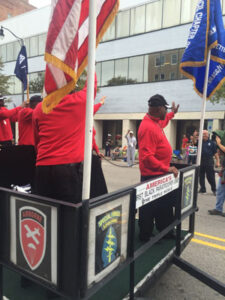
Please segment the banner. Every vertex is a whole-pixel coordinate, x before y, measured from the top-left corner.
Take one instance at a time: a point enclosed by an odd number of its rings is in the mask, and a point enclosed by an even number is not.
[[[195,175],[195,169],[193,169],[183,174],[182,192],[181,205],[181,212],[183,213],[192,208],[193,204],[194,193]]]
[[[207,93],[207,98],[210,98],[214,94],[216,90],[220,88],[225,79],[225,71],[224,67],[225,61],[225,35],[220,1],[214,0],[199,0],[192,25],[190,30],[186,48],[180,64],[180,72],[184,74],[187,77],[193,80],[195,90],[201,97],[203,94],[205,76],[208,50],[211,49],[211,55],[210,60]]]
[[[27,56],[26,47],[23,45],[18,55],[15,68],[14,73],[16,76],[23,84],[24,92],[27,88],[27,83],[28,65]]]
[[[47,37],[45,55],[45,59],[47,63],[46,67],[44,89],[43,94],[44,98],[42,108],[45,113],[49,113],[61,100],[66,95],[75,88],[76,83],[85,68],[87,64],[88,50],[89,11],[89,0],[52,0],[52,13]],[[117,12],[119,5],[119,0],[96,0],[97,10],[97,20],[96,43],[98,44],[102,38],[105,32],[113,20]]]
[[[136,209],[153,201],[165,195],[178,188],[179,186],[179,182],[180,174],[176,179],[173,174],[169,174],[162,177],[155,179],[152,180],[146,183],[144,183],[136,187]]]

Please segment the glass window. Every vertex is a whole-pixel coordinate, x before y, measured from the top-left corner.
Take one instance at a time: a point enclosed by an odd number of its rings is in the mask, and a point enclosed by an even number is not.
[[[129,58],[129,71],[128,83],[137,82],[143,82],[143,65],[144,57],[142,56],[136,56],[138,57],[133,57]],[[129,82],[129,80],[130,80],[132,81]]]
[[[7,61],[6,52],[6,45],[1,45],[0,48],[0,54],[2,61],[2,62],[6,62]]]
[[[126,10],[118,13],[116,19],[116,37],[119,38],[126,36],[129,36],[130,22],[130,10]]]
[[[126,59],[119,59],[115,61],[115,78],[121,77],[121,84],[126,83],[126,82],[128,75],[128,58],[124,58]],[[123,80],[124,78],[124,82]]]
[[[157,57],[156,55],[155,62],[155,66],[160,66],[164,65],[165,61],[165,57],[162,55],[158,55]]]
[[[39,42],[38,43],[39,49],[38,53],[39,55],[43,55],[45,52],[45,46],[46,42],[47,34],[43,34],[38,37]]]
[[[104,86],[108,85],[109,84],[108,81],[110,81],[113,77],[114,79],[114,60],[110,61],[108,61],[102,62],[102,80],[101,85]]]
[[[8,93],[11,94],[15,94],[15,76],[10,76],[8,83],[9,83]]]
[[[131,30],[130,34],[132,35],[140,33],[145,32],[145,5],[144,5],[131,9]]]
[[[14,42],[14,60],[17,60],[18,55],[21,49],[21,44],[18,42]]]
[[[28,58],[30,55],[30,42],[29,38],[25,38],[27,39],[24,39],[24,44],[26,48]]]
[[[37,56],[38,54],[38,36],[33,36],[35,37],[31,37],[30,40],[30,56]]]
[[[155,74],[155,81],[158,81],[159,79],[159,75],[157,74]]]
[[[6,45],[6,51],[7,57],[7,61],[13,61],[14,59],[14,43],[10,43]]]
[[[198,0],[182,0],[181,15],[181,23],[185,23],[192,22],[195,12],[197,6]]]
[[[180,23],[180,16],[181,0],[164,0],[163,15],[163,27],[167,27],[174,26]]]
[[[100,63],[96,63],[96,72],[98,84],[98,86],[101,86],[101,61]]]
[[[144,82],[150,82],[150,69],[151,71],[150,66],[150,61],[149,59],[150,55],[145,55],[144,60]]]
[[[150,31],[160,29],[162,25],[162,0],[160,0],[155,2],[147,4],[146,7],[146,31]]]
[[[179,61],[183,60],[182,59],[183,54],[185,49],[183,48],[184,49],[179,49],[178,52],[179,57]],[[178,79],[182,79],[187,78],[179,71],[178,70],[179,74],[178,72],[179,76],[178,74]]]
[[[115,23],[116,17],[110,26],[107,30],[103,37],[102,41],[106,41],[115,39]]]
[[[165,76],[162,72],[160,75],[160,79],[163,80],[165,79]]]
[[[175,80],[175,73],[173,72],[170,73],[170,78],[171,80]]]
[[[15,83],[15,88],[14,93],[16,94],[20,94],[22,91],[22,84],[20,80],[16,77],[14,77]]]
[[[177,64],[178,60],[178,54],[176,53],[177,54],[172,54],[171,57],[171,64]]]

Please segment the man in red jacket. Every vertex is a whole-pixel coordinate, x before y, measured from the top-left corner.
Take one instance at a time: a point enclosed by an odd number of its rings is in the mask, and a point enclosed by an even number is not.
[[[57,106],[48,114],[43,113],[41,103],[39,103],[33,113],[33,122],[35,146],[37,150],[36,171],[36,192],[41,195],[53,198],[76,203],[81,201],[82,189],[82,162],[84,157],[85,124],[86,102],[86,96],[87,84],[82,90],[65,96]],[[95,78],[95,96],[97,89],[97,78]]]
[[[4,105],[4,101],[6,98],[1,95],[0,96],[0,146],[12,146],[12,141],[13,137],[12,132],[10,121],[15,117],[22,108],[23,106],[24,108],[24,102],[22,105],[12,109],[8,110]]]
[[[163,128],[167,126],[169,120],[173,118],[179,107],[173,102],[172,107],[170,107],[162,95],[154,95],[148,100],[149,108],[148,112],[145,116],[141,123],[138,131],[139,153],[139,164],[141,175],[141,182],[169,172],[173,173],[176,178],[178,174],[178,170],[174,167],[170,167],[170,163],[172,155],[172,149],[164,133]],[[143,206],[139,210],[139,214],[140,240],[144,241],[148,241],[151,237],[154,226],[154,219],[155,221],[156,227],[160,232],[169,225],[173,220],[173,210],[171,202],[167,195],[159,199]],[[167,108],[172,108],[172,112],[167,114]]]
[[[32,122],[32,118],[33,112],[38,103],[42,101],[42,100],[41,96],[37,95],[35,95],[30,98],[28,106],[18,112],[17,120],[19,124],[19,139],[18,144],[21,145],[34,145],[34,138]]]

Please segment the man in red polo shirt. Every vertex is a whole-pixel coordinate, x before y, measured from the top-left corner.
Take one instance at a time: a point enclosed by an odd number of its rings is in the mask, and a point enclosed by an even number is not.
[[[6,98],[1,95],[0,96],[0,146],[12,146],[12,142],[13,136],[10,121],[12,120],[13,122],[13,119],[24,106],[24,102],[22,105],[12,109],[8,110],[4,105],[4,101]]]
[[[42,100],[41,96],[37,95],[35,95],[30,98],[28,106],[18,112],[17,120],[19,124],[19,137],[18,144],[21,145],[34,145],[34,136],[32,122],[32,118],[33,112],[38,103],[42,101]]]
[[[177,178],[178,170],[174,167],[170,167],[170,163],[172,155],[172,149],[164,133],[163,128],[167,126],[169,120],[173,118],[175,113],[178,111],[179,105],[175,107],[175,103],[170,107],[163,96],[157,94],[151,97],[148,102],[149,108],[148,112],[145,116],[140,125],[138,132],[139,154],[139,164],[141,175],[141,182],[170,172]],[[151,237],[154,226],[154,219],[155,221],[156,227],[160,232],[169,225],[173,220],[173,210],[170,199],[166,195],[160,199],[143,206],[139,210],[139,214],[140,240],[144,241],[148,241]],[[167,114],[167,108],[172,108],[172,112]]]
[[[36,192],[41,195],[57,199],[76,203],[81,201],[82,189],[82,162],[84,157],[85,124],[86,102],[86,96],[87,84],[82,90],[65,96],[57,106],[48,114],[43,113],[41,103],[39,103],[33,113],[33,122],[35,146],[37,150],[36,171]],[[97,89],[97,78],[95,78],[95,96]],[[94,98],[93,103],[94,106]]]

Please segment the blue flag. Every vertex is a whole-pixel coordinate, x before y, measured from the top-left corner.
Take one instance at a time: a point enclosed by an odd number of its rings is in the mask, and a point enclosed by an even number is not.
[[[18,55],[15,68],[14,73],[18,79],[19,78],[23,83],[24,89],[24,92],[27,88],[27,81],[28,67],[27,56],[26,47],[23,45]]]
[[[209,71],[207,91],[207,98],[211,97],[217,89],[219,89],[225,80],[225,35],[220,0],[199,0],[192,25],[190,30],[186,48],[180,64],[180,71],[187,77],[193,80],[194,84],[194,88],[201,97],[203,94],[205,71],[206,73],[207,54],[209,49],[211,49],[211,53]]]

